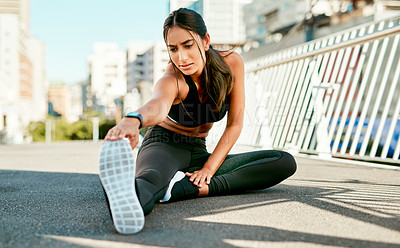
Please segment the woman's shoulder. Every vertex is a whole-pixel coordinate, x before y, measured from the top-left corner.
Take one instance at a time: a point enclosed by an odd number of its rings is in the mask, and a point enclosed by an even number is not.
[[[161,78],[160,77],[159,82],[164,83],[169,83],[173,82],[176,86],[176,82],[177,78],[179,80],[183,79],[183,76],[181,72],[180,74],[180,71],[173,67],[172,63],[169,63],[167,66],[165,71]]]
[[[240,67],[243,67],[244,63],[242,56],[238,53],[234,51],[220,51],[220,54],[224,59],[227,65],[232,69]]]
[[[158,90],[172,92],[176,93],[178,89],[179,88],[183,88],[184,77],[180,71],[173,67],[172,63],[169,63],[166,68],[165,72],[164,73],[158,80],[155,85],[155,90]],[[179,86],[177,88],[177,84],[178,82]]]

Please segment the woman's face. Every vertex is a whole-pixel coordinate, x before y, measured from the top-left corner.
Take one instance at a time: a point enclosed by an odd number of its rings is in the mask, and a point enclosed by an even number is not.
[[[183,74],[198,77],[202,74],[205,64],[205,52],[209,47],[209,35],[207,34],[205,39],[201,39],[197,33],[193,32],[174,26],[168,32],[166,41],[168,50],[172,61],[179,69]],[[200,51],[197,45],[199,45]]]

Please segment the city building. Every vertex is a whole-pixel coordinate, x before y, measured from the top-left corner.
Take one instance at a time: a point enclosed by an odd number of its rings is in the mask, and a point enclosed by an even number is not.
[[[30,0],[0,0],[0,107],[0,142],[5,143],[20,143],[24,142],[25,129],[29,122],[45,118],[47,113],[46,109],[47,93],[47,82],[45,69],[45,48],[43,43],[31,37],[30,30]]]
[[[133,88],[138,88],[138,83],[143,81],[147,81],[151,82],[155,84],[165,71],[166,65],[168,64],[169,58],[167,50],[164,42],[161,41],[157,42],[130,42],[128,45],[128,89],[129,93]]]
[[[173,12],[171,11],[184,7],[182,8],[187,8],[193,5],[198,0],[170,0],[169,7],[169,12]]]
[[[127,67],[128,75],[127,73],[128,83],[128,92],[131,92],[135,88],[137,88],[139,82],[149,77],[149,60],[147,55],[146,57],[146,52],[153,46],[154,42],[150,41],[133,41],[128,43],[127,58],[128,58]]]
[[[49,84],[47,77],[47,74],[45,66],[45,44],[41,41],[32,37],[28,41],[28,51],[32,66],[32,86],[31,88],[32,100],[30,103],[31,108],[31,112],[30,121],[38,121],[43,120],[46,116],[48,112],[47,105],[48,100],[47,95]]]
[[[116,43],[94,43],[94,54],[88,55],[90,92],[94,99],[94,107],[98,107],[101,112],[110,113],[115,109],[115,100],[126,94],[127,90],[127,54],[126,50],[119,49],[118,44]]]
[[[77,121],[81,118],[83,114],[82,95],[82,88],[81,84],[66,84],[61,81],[53,81],[50,85],[48,91],[49,114],[55,116],[59,117],[63,117],[67,122],[73,122]]]
[[[244,44],[246,41],[246,33],[245,28],[243,6],[251,2],[251,0],[206,0],[188,1],[170,0],[170,10],[178,9],[180,7],[186,7],[194,10],[202,15],[207,27],[209,34],[210,32],[212,44],[216,47],[228,48],[230,47]]]
[[[48,114],[55,116],[63,116],[65,117],[69,115],[70,107],[70,100],[69,102],[70,97],[68,89],[64,82],[60,81],[53,81],[52,83],[51,81],[48,91],[48,100],[50,113]]]
[[[331,34],[370,22],[394,17],[400,15],[400,5],[399,1],[348,0],[347,1],[331,0],[321,0],[317,1],[311,0],[285,0],[278,2],[271,0],[254,0],[253,2],[245,6],[245,14],[244,18],[246,25],[246,31],[247,39],[251,45],[243,55],[244,59],[248,60],[256,58],[262,55],[268,54]]]
[[[307,6],[304,1],[296,0],[286,0],[282,1],[266,0],[255,0],[244,7],[244,20],[246,28],[246,38],[253,41],[257,41],[259,45],[263,44],[278,41],[282,38],[282,32],[287,32],[298,23],[303,21],[307,10]]]

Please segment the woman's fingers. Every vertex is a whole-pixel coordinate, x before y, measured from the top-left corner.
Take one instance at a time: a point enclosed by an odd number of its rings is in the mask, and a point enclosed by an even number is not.
[[[201,188],[204,184],[204,183],[209,184],[212,176],[208,174],[198,173],[200,172],[196,171],[192,173],[190,173],[186,172],[185,174],[191,178],[189,180],[195,185]]]

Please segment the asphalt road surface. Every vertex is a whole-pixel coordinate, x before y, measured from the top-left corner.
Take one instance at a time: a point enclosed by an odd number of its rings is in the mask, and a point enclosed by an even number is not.
[[[295,157],[299,167],[295,175],[282,183],[267,190],[250,192],[245,194],[194,199],[180,202],[156,205],[152,213],[146,217],[145,227],[140,233],[133,235],[121,235],[115,232],[98,176],[98,159],[101,143],[81,142],[67,142],[63,143],[16,145],[0,145],[0,247],[140,247],[287,247],[400,247],[400,171]]]

